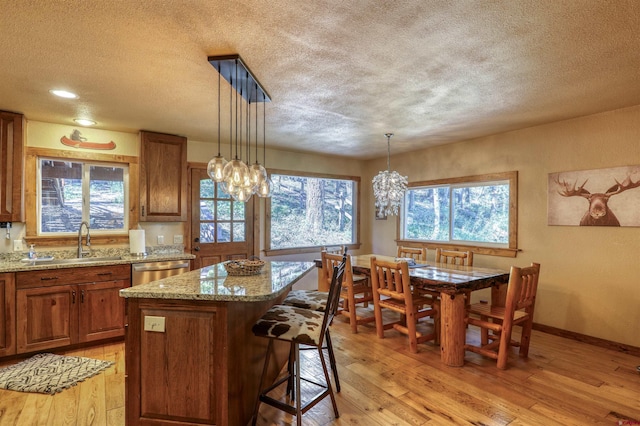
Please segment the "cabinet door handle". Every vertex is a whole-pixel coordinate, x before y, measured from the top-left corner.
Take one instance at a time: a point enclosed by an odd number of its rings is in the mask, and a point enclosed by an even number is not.
[[[76,292],[74,289],[72,292],[72,304],[75,304],[76,302]]]
[[[81,303],[84,303],[85,294],[85,290],[82,290],[81,293]]]
[[[58,280],[58,277],[41,277],[40,279],[43,281],[54,280]]]

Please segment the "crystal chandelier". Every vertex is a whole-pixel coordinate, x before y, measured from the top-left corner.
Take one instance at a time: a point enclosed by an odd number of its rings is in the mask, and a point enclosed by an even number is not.
[[[388,149],[387,166],[387,170],[381,171],[373,178],[373,191],[375,199],[376,210],[385,216],[398,215],[400,206],[407,188],[408,181],[406,176],[401,176],[398,172],[390,170],[390,139],[393,133],[386,133]]]
[[[221,184],[221,189],[232,197],[236,201],[247,202],[254,193],[261,197],[269,197],[271,193],[271,182],[264,166],[258,162],[258,102],[263,102],[263,143],[264,157],[266,160],[266,104],[270,99],[242,61],[238,55],[208,57],[210,64],[214,66],[218,72],[218,155],[211,159],[208,164],[207,171],[212,180]],[[233,115],[233,89],[235,89],[235,157],[232,161],[228,161],[220,154],[220,82],[221,76],[228,80],[230,85],[229,105],[230,123],[230,145],[233,145]],[[255,104],[255,134],[256,156],[255,163],[250,166],[250,148],[251,138],[250,117],[252,104]],[[246,135],[247,150],[246,148],[247,162],[243,161],[238,147],[242,145],[243,134]],[[243,110],[246,110],[246,119],[244,129],[242,122]],[[240,105],[244,99],[244,106]]]

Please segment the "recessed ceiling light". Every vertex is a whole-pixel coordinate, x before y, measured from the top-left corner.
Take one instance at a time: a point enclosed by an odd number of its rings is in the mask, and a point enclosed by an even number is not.
[[[51,93],[57,96],[70,99],[77,99],[78,95],[74,93],[64,90],[50,90],[50,94]]]
[[[96,124],[96,122],[92,120],[86,119],[74,119],[74,123],[75,122],[83,126],[92,126]]]

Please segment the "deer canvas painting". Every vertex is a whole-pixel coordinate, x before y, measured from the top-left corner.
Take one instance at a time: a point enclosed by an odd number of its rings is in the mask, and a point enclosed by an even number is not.
[[[548,225],[600,226],[640,226],[640,166],[626,166],[613,168],[553,173],[549,174],[548,181]]]

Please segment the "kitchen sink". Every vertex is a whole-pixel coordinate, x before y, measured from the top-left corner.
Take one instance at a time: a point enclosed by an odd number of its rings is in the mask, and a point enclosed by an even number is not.
[[[118,256],[112,257],[87,257],[81,258],[59,259],[55,259],[45,263],[52,264],[78,264],[100,262],[122,260],[122,257]]]

